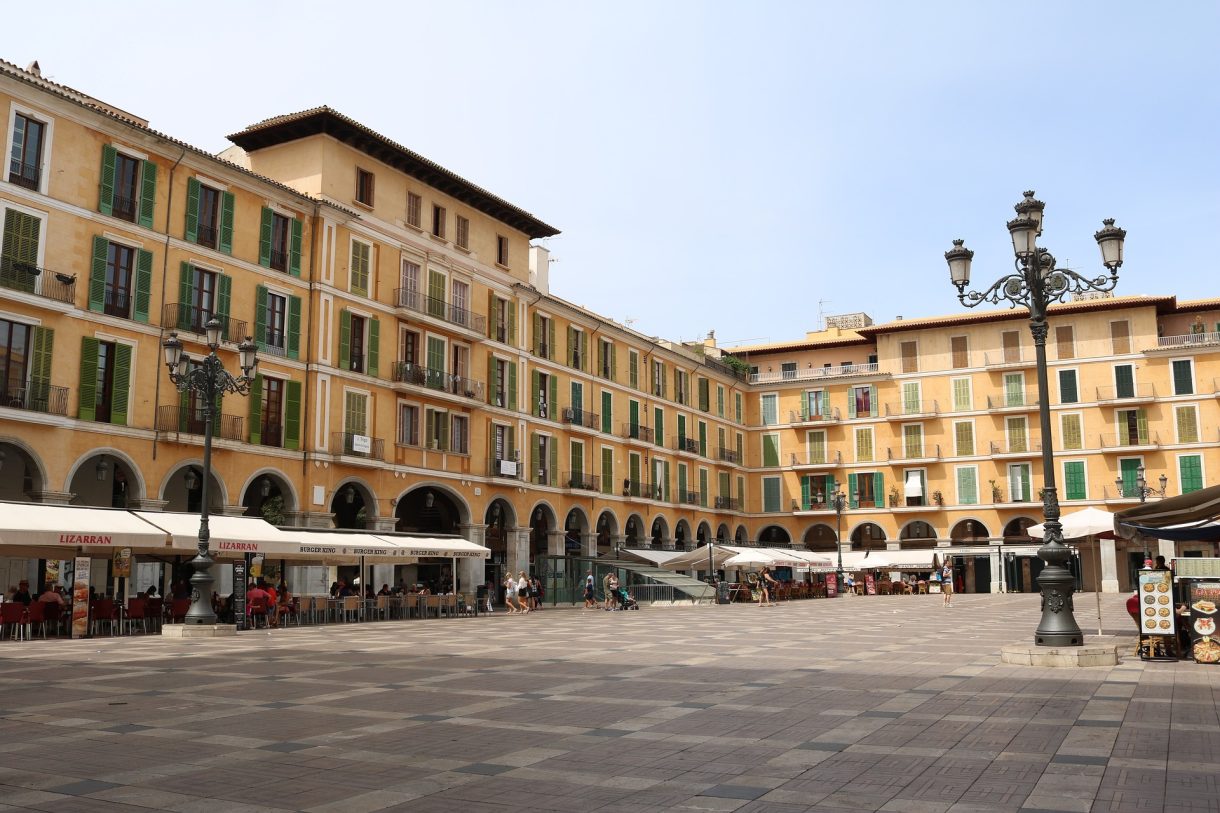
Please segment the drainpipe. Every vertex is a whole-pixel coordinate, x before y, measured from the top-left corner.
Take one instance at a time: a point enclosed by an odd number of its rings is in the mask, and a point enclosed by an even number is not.
[[[310,371],[318,372],[316,363],[311,362],[312,349],[307,346],[305,353],[306,358],[304,380],[302,388],[301,427],[302,501],[310,501],[311,497],[306,493],[308,489],[308,455],[309,413]],[[314,298],[316,291],[316,270],[317,246],[319,239],[320,204],[315,201],[314,206],[309,255],[308,307],[309,315],[309,335],[312,343],[315,334],[314,315]],[[304,504],[299,507],[304,512]]]
[[[163,248],[162,288],[160,313],[163,317],[166,298],[168,271],[168,253],[171,236],[170,231],[170,221],[174,188],[173,183],[175,171],[185,156],[186,150],[182,149],[181,153],[170,169],[168,179],[168,196],[165,221],[165,236]],[[152,458],[156,461],[159,439],[159,433],[156,422],[156,410],[159,404],[159,395],[162,378],[158,373],[155,377],[154,408],[154,433],[152,451]],[[163,318],[158,320],[159,324],[158,341],[158,351],[156,355],[160,356],[160,345],[164,338],[165,330]]]

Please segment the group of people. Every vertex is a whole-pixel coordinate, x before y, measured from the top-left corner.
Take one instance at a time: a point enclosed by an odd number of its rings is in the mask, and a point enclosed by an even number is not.
[[[275,628],[281,625],[284,616],[293,611],[293,598],[286,583],[282,581],[275,587],[261,578],[248,584],[246,595],[246,613],[253,620],[254,616],[265,615],[269,626]]]
[[[11,586],[5,594],[0,598],[0,602],[17,602],[29,606],[34,600],[55,603],[62,606],[66,604],[66,599],[63,588],[58,585],[47,585],[47,589],[36,597],[31,593],[28,580],[21,580],[17,586]]]
[[[515,578],[510,571],[504,580],[505,596],[505,602],[509,614],[523,614],[541,609],[544,596],[543,586],[537,577],[530,577],[522,569]]]

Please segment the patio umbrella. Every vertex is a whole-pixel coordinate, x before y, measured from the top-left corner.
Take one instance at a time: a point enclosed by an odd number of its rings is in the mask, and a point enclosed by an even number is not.
[[[1098,635],[1102,635],[1100,591],[1100,578],[1101,538],[1113,539],[1115,518],[1112,513],[1093,507],[1089,507],[1060,518],[1063,539],[1077,539],[1089,537],[1096,539],[1095,570],[1095,595],[1097,603]],[[1044,538],[1044,524],[1038,524],[1028,528],[1027,532],[1031,537]]]

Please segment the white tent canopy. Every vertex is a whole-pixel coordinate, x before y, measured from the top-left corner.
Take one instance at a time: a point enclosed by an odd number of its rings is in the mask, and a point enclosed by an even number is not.
[[[826,566],[831,564],[831,560],[822,555],[798,548],[760,548],[715,544],[712,554],[716,568],[735,567],[785,566],[812,567]],[[706,569],[709,557],[709,545],[681,554],[661,564],[666,569],[675,570]],[[736,557],[742,557],[729,564]]]
[[[1076,539],[1098,535],[1112,535],[1114,530],[1114,515],[1110,512],[1093,507],[1089,507],[1060,517],[1064,539]],[[1044,525],[1040,523],[1029,527],[1026,532],[1033,538],[1044,538]]]
[[[28,503],[9,502],[0,504],[0,550],[9,546],[63,548],[67,557],[76,548],[104,548],[108,550],[123,547],[164,550],[167,546],[167,533],[125,510]]]

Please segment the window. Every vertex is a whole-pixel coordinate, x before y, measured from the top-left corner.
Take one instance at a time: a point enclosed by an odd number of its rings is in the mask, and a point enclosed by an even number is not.
[[[1133,398],[1136,394],[1136,390],[1134,378],[1134,365],[1126,364],[1114,366],[1115,394],[1115,398]]]
[[[1008,474],[1010,497],[1012,502],[1029,502],[1031,498],[1030,464],[1012,464],[1008,466]]]
[[[554,321],[548,317],[535,312],[534,316],[533,347],[534,354],[542,358],[551,359],[554,348]]]
[[[955,456],[973,456],[975,453],[974,434],[974,426],[972,421],[959,421],[954,423],[955,445]]]
[[[632,388],[639,389],[639,355],[637,351],[633,350],[629,350],[629,383]]]
[[[356,189],[355,198],[356,202],[371,208],[374,204],[374,174],[371,172],[358,168],[356,170]]]
[[[379,342],[379,320],[355,314],[345,309],[340,311],[339,360],[338,368],[374,376],[378,376]]]
[[[1139,469],[1142,464],[1141,458],[1119,458],[1119,469],[1121,484],[1120,497],[1125,498],[1139,497],[1137,490],[1139,475]]]
[[[913,341],[904,341],[900,343],[900,353],[901,371],[904,373],[913,373],[918,372],[917,342]]]
[[[1079,400],[1077,376],[1077,371],[1074,369],[1063,369],[1058,371],[1060,403],[1077,403]]]
[[[1002,345],[1002,361],[1005,363],[1021,362],[1020,332],[1016,330],[1003,331],[1001,335]]]
[[[1184,406],[1179,406],[1174,409],[1178,443],[1199,443],[1199,433],[1197,409],[1193,404]]]
[[[705,421],[699,420],[697,425],[698,433],[699,455],[704,457],[708,457],[707,442],[707,425]]]
[[[777,477],[762,477],[763,495],[763,512],[772,513],[781,511],[782,500],[781,478]]]
[[[778,424],[778,394],[774,393],[770,393],[760,395],[760,407],[761,421],[763,425],[774,425]]]
[[[141,162],[124,154],[116,152],[114,163],[114,183],[111,212],[114,217],[131,222],[135,222],[139,212],[139,179]]]
[[[292,449],[299,449],[301,382],[266,377],[257,374],[250,390],[249,404],[250,414],[250,439],[250,444]],[[350,443],[345,443],[345,451],[353,451]]]
[[[823,430],[811,430],[806,433],[807,461],[808,464],[825,464],[827,461],[827,455],[826,432]]]
[[[1110,321],[1110,330],[1113,354],[1118,355],[1127,354],[1131,352],[1129,324],[1126,320]]]
[[[420,195],[412,192],[407,192],[407,199],[406,221],[408,225],[417,228],[421,228],[422,216],[422,199]]]
[[[654,443],[659,446],[665,446],[664,429],[664,410],[660,407],[654,407],[654,420],[653,424],[654,436]]]
[[[568,332],[568,366],[574,369],[583,370],[585,366],[586,358],[586,335],[584,331],[573,327],[569,327]]]
[[[37,216],[8,207],[4,210],[3,241],[0,250],[0,284],[8,288],[29,292],[35,291],[38,278],[42,225],[42,220]]]
[[[1083,450],[1083,437],[1082,416],[1078,413],[1065,413],[1060,415],[1061,443],[1064,450]]]
[[[432,235],[444,240],[446,232],[446,212],[445,208],[434,204],[432,212]]]
[[[829,390],[810,390],[805,392],[803,415],[803,420],[825,420],[830,418]]]
[[[350,291],[365,297],[369,296],[369,291],[372,245],[358,240],[351,241]]]
[[[489,294],[490,298],[490,338],[501,343],[515,343],[515,305],[507,300],[493,294]]]
[[[553,439],[546,435],[535,434],[532,449],[531,471],[533,482],[542,485],[551,485],[557,468],[557,445]]]
[[[468,442],[469,436],[469,421],[468,417],[461,415],[452,415],[451,419],[449,451],[460,454],[468,454],[469,450],[469,446]]]
[[[955,369],[961,369],[969,367],[969,359],[968,340],[966,336],[955,336],[950,338],[951,360],[951,366]]]
[[[508,267],[509,263],[509,247],[508,238],[501,235],[497,235],[497,244],[496,263],[501,266]]]
[[[655,397],[666,397],[666,372],[664,363],[658,360],[654,360],[652,364],[652,392]]]
[[[978,481],[977,466],[961,466],[956,469],[957,503],[961,505],[973,505],[978,503]]]
[[[446,276],[437,270],[429,269],[428,276],[428,287],[426,305],[426,312],[433,317],[444,319],[447,313],[445,297],[446,285]]]
[[[302,225],[300,220],[284,215],[267,207],[263,207],[260,237],[260,264],[267,268],[300,276],[300,261],[302,238]]]
[[[366,435],[368,424],[367,408],[368,404],[368,396],[363,393],[345,391],[344,427],[346,435]],[[351,443],[350,439],[344,444],[348,447],[344,451],[350,451]]]
[[[34,341],[33,339],[35,328],[29,325],[0,318],[0,406],[25,405],[25,392],[30,375]]]
[[[877,406],[876,389],[874,385],[851,387],[848,394],[849,418],[863,417],[877,417]]]
[[[873,428],[869,427],[856,429],[855,434],[855,440],[856,458],[857,462],[866,462],[874,460]]]
[[[1082,500],[1087,499],[1086,468],[1084,461],[1064,461],[1063,466],[1063,474],[1065,486],[1065,500]]]
[[[902,408],[903,414],[915,414],[921,412],[921,386],[920,382],[902,382]]]
[[[469,324],[470,290],[470,284],[462,280],[452,279],[450,289],[451,296],[450,301],[449,317],[461,324],[465,325]]]
[[[39,191],[42,175],[42,158],[47,124],[22,113],[15,113],[8,181],[31,190]]]
[[[557,381],[555,377],[535,370],[533,372],[535,383],[533,390],[532,397],[535,407],[535,417],[546,419],[550,417],[550,405],[556,399],[551,390],[557,391]]]
[[[1006,417],[1006,434],[1008,445],[1008,451],[1014,453],[1024,453],[1030,451],[1027,420],[1025,416]]]
[[[234,212],[234,194],[203,184],[198,179],[190,178],[188,182],[185,237],[186,241],[231,254]]]
[[[928,505],[928,495],[926,483],[926,471],[922,469],[916,470],[905,470],[903,482],[903,504],[907,507],[919,507]]]
[[[1143,409],[1133,409],[1131,410],[1116,410],[1116,420],[1118,431],[1117,441],[1119,445],[1146,445],[1149,441],[1149,437],[1146,414]]]
[[[279,447],[283,445],[283,402],[284,380],[262,376],[259,396],[259,443],[266,446]]]
[[[420,265],[409,260],[403,259],[400,274],[400,288],[398,292],[398,306],[418,311],[421,309],[420,296]]]
[[[612,494],[615,488],[614,469],[614,449],[611,447],[602,447],[601,452],[601,474],[602,478],[601,487],[602,494]]]
[[[689,374],[685,371],[675,369],[674,374],[674,398],[677,403],[684,405],[690,405]],[[706,398],[704,398],[700,407],[704,412],[708,411]],[[706,388],[701,393],[706,396]]]
[[[1180,359],[1171,361],[1173,386],[1175,395],[1188,395],[1194,393],[1193,376],[1193,367],[1191,359]]]
[[[90,420],[121,425],[126,425],[131,373],[131,346],[84,337],[82,343],[79,418],[83,420]]]
[[[778,434],[774,433],[769,433],[761,435],[762,447],[762,465],[765,467],[779,467],[780,445],[780,439]]]
[[[717,416],[723,418],[725,415],[725,391],[723,386],[717,385],[717,396],[716,400],[717,406]]]
[[[1200,455],[1183,455],[1178,458],[1179,467],[1180,491],[1184,494],[1200,490],[1203,486],[1202,459]]]
[[[267,292],[263,320],[263,329],[259,338],[260,343],[268,348],[277,349],[282,353],[286,352],[287,306],[287,297],[277,293]]]
[[[191,282],[188,291],[189,298],[188,303],[191,318],[189,327],[193,332],[202,333],[207,323],[214,316],[219,317],[219,288],[221,275],[215,272],[192,267]]]
[[[609,380],[615,379],[615,345],[611,341],[603,339],[600,343],[600,351],[599,370],[602,377]]]
[[[399,349],[399,361],[413,365],[418,363],[419,359],[419,333],[409,330],[404,329],[400,332]]]
[[[363,316],[349,315],[351,340],[349,346],[349,352],[346,358],[348,362],[348,369],[354,372],[363,373],[365,369],[365,350],[364,346],[365,334],[365,320]]]
[[[972,378],[964,377],[952,379],[953,403],[953,407],[955,411],[967,411],[972,409]]]
[[[455,245],[460,248],[469,249],[469,219],[461,215],[455,215]]]
[[[742,422],[743,414],[743,398],[741,393],[734,393],[735,420],[738,424]]]
[[[419,445],[419,409],[416,405],[399,403],[397,434],[396,441],[398,445],[413,446]]]
[[[1003,379],[1004,387],[1004,406],[1009,407],[1019,407],[1025,405],[1024,373],[1011,373],[1004,375]]]
[[[883,474],[879,472],[861,472],[848,474],[848,493],[850,508],[881,508],[884,491]]]
[[[107,252],[103,299],[103,312],[109,315],[128,319],[131,313],[133,278],[136,250],[128,246],[107,241]]]
[[[511,426],[500,424],[493,424],[492,430],[491,449],[494,461],[516,461],[515,444],[515,437]],[[495,473],[500,473],[503,469],[498,467]]]
[[[915,459],[923,456],[923,436],[921,424],[910,424],[902,426],[903,434],[903,456],[907,459]]]
[[[1074,348],[1074,330],[1072,325],[1060,325],[1055,328],[1055,336],[1058,359],[1069,359],[1075,357]]]
[[[608,390],[603,390],[601,394],[601,432],[608,434],[613,433],[613,393]]]
[[[796,362],[781,362],[781,375],[783,380],[792,380],[796,378],[797,366]]]
[[[425,443],[427,448],[438,451],[449,451],[449,439],[450,417],[448,411],[430,408],[425,408],[425,426],[424,430],[425,436]]]

